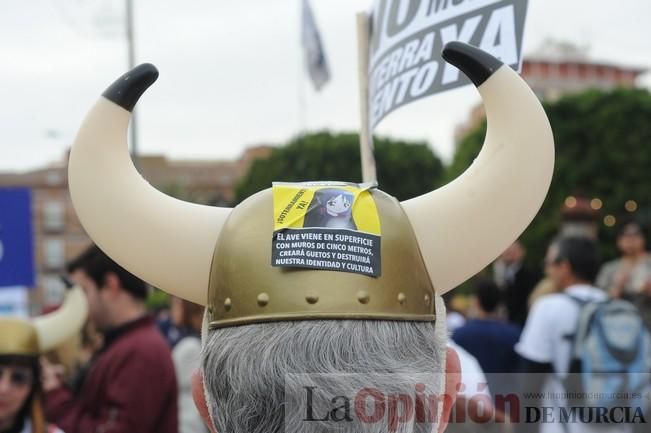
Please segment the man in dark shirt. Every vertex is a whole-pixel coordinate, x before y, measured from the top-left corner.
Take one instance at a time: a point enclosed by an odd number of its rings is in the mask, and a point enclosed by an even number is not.
[[[506,323],[498,318],[496,313],[501,300],[501,292],[493,281],[483,279],[476,283],[476,293],[478,317],[468,321],[453,333],[453,340],[460,346],[476,357],[487,378],[491,392],[495,395],[508,391],[505,387],[506,375],[500,375],[494,373],[514,373],[519,363],[519,358],[514,349],[515,344],[519,341],[521,329],[514,325]]]
[[[89,317],[104,335],[104,345],[94,357],[78,393],[74,393],[63,385],[56,373],[56,366],[44,364],[44,387],[46,395],[48,417],[68,433],[102,432],[107,433],[174,433],[178,432],[177,409],[177,386],[174,368],[169,347],[155,325],[153,318],[146,314],[144,302],[147,292],[145,284],[111,260],[97,246],[93,246],[68,266],[72,279],[85,290],[89,305]]]
[[[524,326],[527,317],[528,309],[528,300],[536,285],[541,279],[541,275],[538,270],[530,268],[525,262],[526,251],[520,242],[516,241],[506,249],[494,264],[495,280],[498,285],[502,290],[503,294],[503,300],[507,315],[508,321],[520,327]]]

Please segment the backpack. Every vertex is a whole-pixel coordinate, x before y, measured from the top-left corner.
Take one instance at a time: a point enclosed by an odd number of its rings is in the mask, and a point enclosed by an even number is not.
[[[649,396],[651,364],[651,335],[644,323],[638,309],[630,302],[618,299],[611,299],[597,302],[584,300],[568,295],[580,307],[579,316],[575,333],[570,336],[572,342],[566,390],[571,392],[570,399],[590,407],[599,407],[612,408],[617,406],[628,405]]]

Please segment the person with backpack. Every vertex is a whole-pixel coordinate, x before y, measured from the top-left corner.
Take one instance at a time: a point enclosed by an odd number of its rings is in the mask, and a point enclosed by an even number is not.
[[[554,241],[548,249],[545,261],[545,273],[561,291],[541,297],[532,307],[516,350],[523,359],[522,372],[539,374],[523,374],[524,382],[522,391],[523,405],[544,407],[552,415],[545,420],[542,416],[522,419],[524,428],[527,421],[532,421],[541,433],[613,432],[626,433],[631,431],[632,424],[647,421],[645,417],[636,417],[636,402],[629,398],[636,392],[643,393],[649,367],[649,336],[635,307],[626,301],[609,299],[604,291],[592,285],[600,265],[595,244],[587,238],[569,237]],[[537,401],[527,400],[525,395],[539,393]],[[630,406],[628,414],[624,413],[624,406]]]

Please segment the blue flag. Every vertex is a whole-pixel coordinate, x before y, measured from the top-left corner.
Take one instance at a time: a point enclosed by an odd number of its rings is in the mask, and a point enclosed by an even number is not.
[[[0,287],[13,286],[22,286],[33,287],[35,283],[31,201],[31,191],[27,188],[0,188]]]

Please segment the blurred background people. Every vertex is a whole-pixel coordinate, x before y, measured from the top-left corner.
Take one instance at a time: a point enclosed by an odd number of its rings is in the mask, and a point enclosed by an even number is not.
[[[0,354],[0,433],[33,433],[60,432],[60,430],[46,427],[42,404],[42,389],[40,381],[40,369],[38,356],[31,356],[12,354]]]
[[[459,299],[458,297],[450,293],[443,295],[443,299],[446,307],[446,323],[448,332],[452,334],[455,330],[464,325],[466,321],[466,317],[460,310],[456,304],[455,306],[455,301]]]
[[[62,383],[55,366],[47,362],[43,362],[44,387],[47,399],[47,414],[68,433],[83,433],[100,431],[106,433],[174,433],[178,432],[177,411],[177,386],[174,368],[169,347],[155,325],[154,319],[147,314],[144,301],[147,295],[147,287],[145,283],[115,263],[94,244],[68,266],[72,280],[83,288],[88,299],[89,317],[99,331],[103,333],[103,346],[93,357],[91,364],[78,392],[74,392]]]
[[[596,285],[609,293],[611,297],[628,299],[636,305],[647,327],[651,330],[651,255],[646,250],[646,240],[642,226],[636,222],[627,221],[619,227],[616,239],[617,248],[621,252],[621,257],[606,263],[602,266],[596,280]]]
[[[178,328],[174,324],[172,320],[169,305],[165,305],[157,308],[153,311],[157,326],[167,341],[171,348],[175,346],[176,344],[183,336]]]
[[[58,347],[79,332],[86,319],[88,309],[82,289],[76,288],[68,292],[64,303],[58,311],[33,319],[13,317],[0,317],[0,433],[62,433],[59,429],[46,423],[43,404],[43,385],[41,381],[41,369],[40,358],[41,354]]]
[[[617,249],[621,252],[621,257],[606,263],[601,268],[596,281],[596,285],[605,290],[613,297],[627,299],[634,303],[638,308],[647,327],[651,330],[651,255],[646,250],[646,240],[642,226],[636,222],[628,221],[620,226],[616,238]]]
[[[549,275],[545,273],[537,284],[535,285],[533,290],[529,296],[527,303],[528,309],[530,311],[535,302],[546,295],[562,292],[562,288],[557,287],[553,279]],[[561,229],[561,233],[550,241],[548,248],[553,244],[556,244],[562,237],[581,237],[586,238],[594,242],[597,242],[594,238],[585,236],[580,230],[565,230],[565,232],[573,233],[578,231],[578,234],[574,234],[564,235]],[[546,263],[543,263],[543,267],[546,267]]]
[[[508,320],[510,322],[521,327],[524,326],[528,310],[528,299],[541,277],[538,271],[527,266],[524,260],[526,255],[526,251],[520,242],[516,241],[506,249],[493,265],[494,277],[495,281],[498,286],[504,293],[504,303]]]
[[[173,348],[172,353],[178,385],[179,433],[207,433],[208,431],[194,403],[191,386],[192,375],[199,367],[200,362],[201,344],[200,335],[203,318],[204,307],[173,296],[170,299],[170,310],[171,322],[178,331],[180,336]]]
[[[630,298],[640,294],[651,295],[651,255],[646,250],[646,240],[641,226],[633,221],[624,224],[619,228],[616,239],[617,247],[621,254],[621,258],[605,263],[601,268],[596,281],[597,286],[607,291],[614,297],[625,297]]]
[[[546,295],[561,291],[555,285],[553,281],[547,277],[545,277],[539,281],[530,295],[528,301],[528,309],[530,310],[534,303],[540,298]]]
[[[43,354],[48,362],[61,366],[61,378],[72,390],[78,390],[89,366],[93,355],[101,348],[102,342],[102,336],[95,328],[94,323],[90,320],[86,320],[82,327],[80,332],[76,333],[53,350]],[[67,278],[63,278],[66,285],[71,287],[71,284]],[[48,312],[58,311],[60,307],[50,308]]]
[[[509,390],[506,381],[507,376],[493,373],[510,373],[516,371],[520,359],[513,348],[520,338],[521,329],[517,326],[504,321],[498,316],[498,311],[502,298],[502,293],[494,282],[488,279],[480,279],[475,284],[475,295],[474,299],[477,317],[469,320],[452,334],[453,340],[476,358],[487,377],[490,388],[495,394],[506,395]]]
[[[523,383],[524,391],[532,393],[544,392],[559,396],[565,392],[562,380],[566,378],[570,368],[572,339],[567,337],[575,335],[580,312],[580,302],[604,301],[607,297],[605,293],[592,285],[599,268],[598,254],[594,242],[586,238],[568,237],[555,241],[549,246],[545,260],[547,276],[561,292],[549,294],[539,298],[533,305],[519,341],[516,346],[516,351],[524,359],[520,370],[524,373],[529,373]],[[571,433],[575,431],[589,432],[593,431],[614,432],[627,432],[626,426],[617,426],[615,429],[589,425],[551,423],[539,425],[541,432]],[[540,405],[553,406],[557,409],[567,405],[566,399],[552,398],[537,403]],[[520,425],[521,428],[532,428],[537,426]]]

